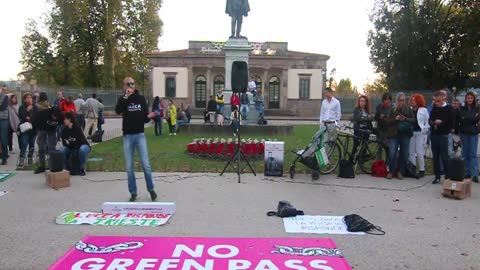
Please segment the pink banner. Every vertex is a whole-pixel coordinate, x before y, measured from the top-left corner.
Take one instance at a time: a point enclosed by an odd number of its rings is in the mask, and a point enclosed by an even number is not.
[[[262,270],[279,270],[288,269],[305,270],[309,269],[338,270],[351,269],[346,261],[331,239],[315,238],[311,239],[279,238],[181,238],[97,236],[86,236],[65,255],[48,269],[55,270],[63,269],[82,270],[114,270],[126,269],[145,270],[149,269],[162,270],[172,269],[193,270],[239,270],[243,269]]]

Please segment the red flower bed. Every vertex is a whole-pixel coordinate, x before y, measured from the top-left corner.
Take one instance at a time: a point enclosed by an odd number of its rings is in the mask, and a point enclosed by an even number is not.
[[[197,157],[216,159],[227,159],[231,157],[234,153],[236,148],[236,140],[228,139],[229,140],[221,139],[196,139],[191,143],[187,145],[187,153]],[[263,159],[264,153],[264,140],[255,140],[249,139],[247,140],[241,140],[240,146],[245,156],[250,159]]]

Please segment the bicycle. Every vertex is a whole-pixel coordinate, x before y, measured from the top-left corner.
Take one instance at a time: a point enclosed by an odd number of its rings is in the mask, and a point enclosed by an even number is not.
[[[378,160],[382,160],[386,161],[388,156],[388,152],[386,147],[383,142],[377,140],[377,136],[371,137],[375,134],[372,130],[364,129],[360,129],[356,132],[361,134],[357,136],[357,135],[341,133],[339,136],[345,138],[345,141],[339,140],[338,141],[343,150],[342,153],[351,160],[354,166],[355,172],[358,164],[363,173],[368,174],[372,174],[372,166],[374,162]],[[349,151],[349,139],[358,139],[359,141],[358,150],[354,153]],[[348,129],[353,130],[353,128],[349,126],[344,126],[343,129]]]

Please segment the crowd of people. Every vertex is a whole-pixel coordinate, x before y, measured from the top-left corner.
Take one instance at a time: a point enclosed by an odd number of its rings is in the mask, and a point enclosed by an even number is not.
[[[205,123],[215,123],[220,126],[224,125],[225,120],[230,120],[230,124],[235,131],[241,120],[247,120],[250,109],[250,105],[252,100],[254,101],[254,105],[260,119],[264,119],[264,98],[260,89],[257,89],[254,79],[252,77],[248,84],[248,91],[244,93],[239,93],[233,92],[230,98],[230,116],[225,117],[225,97],[222,89],[219,90],[215,96],[210,96],[204,111],[204,119]]]
[[[153,118],[155,135],[160,136],[162,135],[163,125],[163,118],[167,122],[169,129],[169,136],[176,136],[179,129],[183,124],[190,123],[192,117],[191,114],[189,105],[184,109],[183,104],[178,109],[175,105],[173,100],[169,99],[166,107],[163,103],[163,100],[158,96],[154,98],[152,106],[151,112],[155,113],[155,117]]]
[[[38,166],[33,172],[37,174],[45,172],[47,168],[46,158],[53,151],[57,150],[57,142],[61,142],[63,146],[59,151],[64,153],[66,166],[73,154],[78,158],[80,175],[85,175],[85,167],[87,156],[90,151],[90,146],[88,140],[97,130],[101,130],[104,123],[103,111],[104,107],[101,100],[97,98],[96,94],[92,94],[86,101],[80,93],[75,101],[73,96],[64,97],[63,91],[57,91],[57,96],[53,103],[49,102],[46,92],[35,93],[25,92],[20,98],[14,93],[9,93],[8,88],[4,86],[0,95],[0,143],[2,147],[2,165],[6,165],[10,154],[14,153],[13,136],[18,136],[19,157],[17,165],[20,169],[26,165],[30,166],[34,164],[35,145],[38,145]]]
[[[453,139],[456,135],[460,138],[459,143],[462,147],[461,155],[465,165],[465,178],[472,178],[472,181],[478,183],[478,163],[477,156],[478,136],[480,129],[480,110],[475,93],[471,92],[466,93],[463,107],[460,101],[455,99],[450,105],[448,101],[448,93],[445,89],[434,92],[432,103],[427,105],[424,95],[418,94],[412,94],[408,99],[404,93],[397,93],[394,102],[391,93],[383,93],[382,101],[376,108],[375,112],[371,111],[369,98],[363,94],[357,100],[352,117],[354,133],[354,139],[353,154],[357,150],[362,136],[369,136],[364,130],[371,130],[388,150],[386,161],[388,168],[387,179],[395,177],[402,180],[406,173],[406,165],[412,163],[418,170],[418,177],[425,177],[425,159],[426,151],[429,147],[432,153],[434,173],[435,177],[432,183],[436,184],[440,183],[442,174],[449,178],[449,160],[454,158]],[[331,90],[327,89],[321,108],[320,119],[321,128],[327,128],[327,140],[336,129],[341,116],[341,104],[333,95]],[[376,159],[382,159],[379,152]],[[377,125],[374,130],[374,121]]]

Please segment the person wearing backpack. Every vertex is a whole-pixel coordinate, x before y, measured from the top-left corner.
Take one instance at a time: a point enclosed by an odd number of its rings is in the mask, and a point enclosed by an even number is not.
[[[391,179],[395,176],[401,180],[405,174],[406,166],[409,156],[410,139],[413,135],[413,124],[415,119],[411,110],[406,102],[406,98],[405,93],[401,92],[396,95],[396,102],[395,106],[388,117],[386,121],[388,128],[386,135],[389,140],[389,172],[386,178]]]
[[[477,183],[479,182],[478,175],[478,167],[477,154],[480,114],[476,96],[473,92],[468,92],[465,97],[465,105],[460,108],[457,120],[457,128],[460,135],[462,147],[462,155],[465,165],[466,179],[471,177],[473,182]]]

